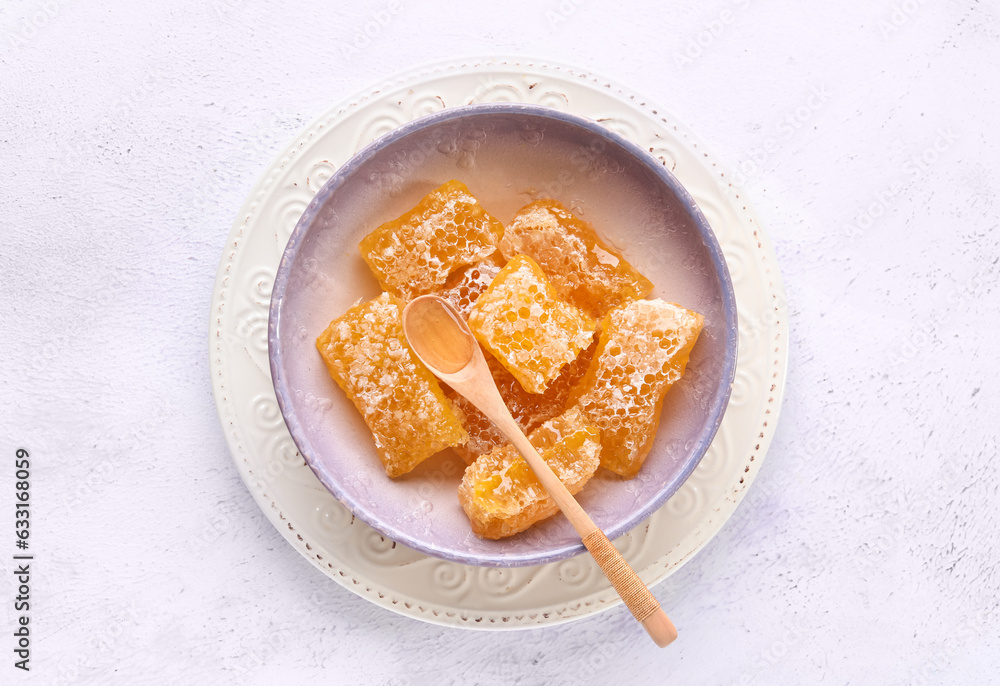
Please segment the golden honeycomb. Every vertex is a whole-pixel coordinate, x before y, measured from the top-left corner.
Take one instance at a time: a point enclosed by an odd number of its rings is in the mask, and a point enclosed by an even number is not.
[[[570,363],[591,343],[595,322],[585,314],[559,297],[539,266],[527,256],[519,255],[512,258],[499,273],[484,294],[480,296],[471,309],[468,321],[470,328],[487,350],[503,364],[529,393],[542,393],[565,365]]]
[[[582,351],[574,361],[566,366],[543,394],[532,394],[524,390],[519,381],[488,353],[484,355],[500,394],[515,420],[527,435],[541,424],[564,411],[570,392],[583,378],[597,345],[595,340],[589,347]],[[497,427],[469,401],[454,391],[446,388],[445,394],[464,415],[465,426],[469,434],[469,442],[454,449],[468,464],[484,453],[507,441]]]
[[[531,203],[519,210],[507,227],[499,245],[501,251],[508,259],[517,254],[527,254],[540,265],[560,296],[595,319],[599,319],[612,309],[628,301],[644,297],[652,290],[653,284],[629,264],[619,251],[603,242],[590,224],[580,219],[554,199],[543,199]]]
[[[444,289],[438,292],[439,296],[449,301],[461,315],[463,319],[467,320],[473,304],[485,292],[504,264],[498,253],[481,262],[466,267],[452,274],[445,283]]]
[[[402,327],[402,302],[390,294],[382,293],[379,297],[351,308],[341,317],[333,321],[317,340],[317,347],[331,375],[356,406],[373,434],[377,452],[389,477],[396,477],[410,471],[424,459],[445,448],[463,444],[468,438],[459,415],[444,395],[435,377],[414,355],[406,342]]]
[[[481,456],[466,469],[459,491],[459,500],[469,519],[474,533],[485,538],[496,539],[522,532],[534,523],[557,513],[558,507],[541,484],[528,464],[511,444],[504,444]],[[543,424],[530,435],[529,439],[556,475],[572,494],[578,493],[593,475],[600,463],[601,444],[599,430],[590,425],[581,411],[575,407]]]
[[[523,411],[518,402],[521,398],[512,398],[511,403],[520,413],[534,417],[543,417],[530,426],[533,428],[543,421],[562,412],[569,407],[569,401],[572,390],[577,387],[583,378],[597,349],[597,342],[591,333],[590,345],[583,349],[574,361],[563,368],[560,373],[543,394],[522,396],[527,397]]]
[[[453,179],[427,195],[411,210],[394,220],[383,224],[360,242],[361,254],[385,291],[391,292],[405,300],[440,289],[452,272],[466,265],[474,264],[493,254],[504,230],[501,222],[485,212],[466,186]]]
[[[652,444],[664,395],[683,374],[691,351],[701,331],[704,319],[702,315],[662,300],[637,300],[611,312],[604,318],[596,352],[583,380],[570,396],[569,402],[578,404],[601,432],[602,446],[601,465],[629,479],[637,474]]]
[[[464,425],[470,439],[464,445],[454,447],[455,452],[462,458],[467,465],[472,463],[481,455],[506,442],[507,440],[496,426],[469,401],[449,388],[445,388],[445,394],[452,402],[457,409],[463,413]],[[524,432],[524,426],[519,424]]]

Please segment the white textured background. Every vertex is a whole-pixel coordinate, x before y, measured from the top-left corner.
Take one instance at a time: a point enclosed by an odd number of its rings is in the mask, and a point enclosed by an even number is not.
[[[247,0],[166,3],[8,0],[0,8],[0,354],[0,606],[0,683],[367,683],[984,684],[1000,679],[997,427],[1000,423],[1000,264],[997,194],[1000,183],[1000,12],[995,3],[966,0],[811,3],[520,1],[478,5],[401,0],[394,15],[388,2],[360,0],[341,7]],[[655,590],[682,632],[675,646],[656,651],[622,608],[561,627],[491,635],[434,627],[379,609],[330,581],[292,550],[254,504],[229,457],[209,390],[207,330],[212,283],[230,225],[259,174],[303,126],[342,99],[426,60],[490,54],[522,54],[568,62],[623,83],[672,111],[740,174],[776,246],[791,305],[791,355],[786,400],[774,444],[750,493],[728,525],[693,561]],[[13,667],[13,453],[19,445],[32,452],[32,671],[29,679]],[[201,544],[221,508],[235,524]],[[358,37],[382,11],[391,19],[365,43]]]

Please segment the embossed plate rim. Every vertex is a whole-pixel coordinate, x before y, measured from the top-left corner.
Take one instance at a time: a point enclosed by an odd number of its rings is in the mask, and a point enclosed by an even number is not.
[[[569,111],[576,111],[566,92],[586,101],[588,92],[613,101],[619,114],[633,115],[668,136],[664,143],[679,143],[716,181],[715,191],[739,221],[739,234],[753,252],[753,267],[766,283],[756,290],[761,297],[770,296],[779,317],[765,326],[767,334],[774,334],[774,352],[762,363],[772,382],[760,433],[748,441],[757,444],[738,462],[722,495],[715,495],[700,518],[677,543],[639,571],[646,583],[657,584],[686,562],[712,538],[737,507],[758,472],[772,438],[784,388],[787,364],[787,318],[783,316],[784,296],[773,251],[751,207],[741,197],[714,160],[685,128],[633,93],[587,71],[545,61],[516,58],[484,58],[438,64],[405,73],[328,111],[303,131],[264,172],[237,216],[222,256],[213,294],[210,333],[210,364],[213,392],[233,459],[248,489],[270,520],[295,549],[342,586],[383,607],[417,619],[443,625],[482,629],[513,629],[567,622],[620,604],[610,585],[569,601],[516,607],[504,597],[504,610],[486,609],[486,599],[473,588],[469,601],[473,609],[453,606],[441,597],[426,599],[436,588],[401,588],[388,568],[371,567],[368,577],[357,570],[369,563],[359,558],[343,559],[351,552],[338,547],[341,557],[325,549],[313,523],[289,519],[289,504],[276,500],[268,484],[286,484],[293,474],[280,473],[270,481],[255,462],[239,414],[231,398],[229,367],[247,363],[243,355],[228,356],[225,335],[246,339],[246,332],[222,329],[237,296],[230,293],[230,280],[242,270],[261,269],[259,264],[243,265],[240,253],[256,210],[274,190],[273,184],[324,127],[333,127],[367,104],[385,104],[385,97],[406,87],[415,89],[427,83],[447,84],[452,77],[487,84],[491,77],[499,88],[517,92],[518,79],[533,78],[549,79],[558,86]],[[436,583],[442,574],[459,574],[468,580],[476,568],[438,561],[432,575]],[[301,489],[295,495],[334,499],[317,484]],[[677,495],[647,521],[645,529],[664,520],[661,514],[677,499]],[[265,284],[259,282],[253,298],[270,297]],[[377,546],[378,534],[365,527],[364,535]],[[555,565],[530,568],[540,577]],[[617,544],[630,545],[631,536],[625,536]],[[493,568],[477,568],[489,572],[504,571]],[[266,262],[276,265],[279,255]]]

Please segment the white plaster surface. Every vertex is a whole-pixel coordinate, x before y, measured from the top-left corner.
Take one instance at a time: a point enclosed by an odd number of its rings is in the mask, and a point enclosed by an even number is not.
[[[312,6],[256,0],[157,3],[12,0],[0,6],[0,353],[0,623],[0,683],[503,684],[986,684],[1000,681],[998,430],[1000,423],[1000,230],[998,226],[1000,13],[995,3],[968,1],[621,3],[564,0],[470,4],[363,1]],[[492,54],[530,55],[578,65],[629,86],[672,111],[737,170],[775,245],[790,302],[791,352],[786,398],[776,437],[757,481],[731,521],[696,558],[654,590],[682,632],[674,646],[659,651],[638,631],[624,607],[564,626],[508,633],[480,633],[435,627],[380,609],[329,580],[291,549],[256,506],[229,457],[208,380],[208,307],[217,266],[233,218],[260,173],[297,132],[336,102],[419,62]],[[32,453],[31,673],[14,669],[14,450],[22,445]]]

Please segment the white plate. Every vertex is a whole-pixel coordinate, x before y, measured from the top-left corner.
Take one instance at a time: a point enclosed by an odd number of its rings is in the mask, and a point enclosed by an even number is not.
[[[569,67],[524,60],[494,58],[438,65],[402,77],[340,104],[307,128],[264,173],[236,220],[220,264],[213,297],[210,352],[213,389],[223,428],[237,467],[258,504],[292,546],[340,584],[379,605],[427,622],[472,628],[505,629],[558,623],[591,615],[621,602],[592,559],[585,555],[542,566],[514,568],[471,567],[426,556],[387,540],[349,514],[322,486],[298,454],[278,410],[268,370],[267,321],[271,284],[288,236],[308,202],[335,169],[377,137],[410,120],[448,106],[479,102],[512,101],[546,105],[595,119],[647,149],[664,162],[692,194],[712,226],[724,250],[736,292],[740,323],[739,358],[731,400],[715,441],[697,469],[680,490],[646,522],[614,542],[650,586],[668,577],[705,545],[734,511],[759,469],[775,429],[785,381],[788,336],[785,299],[774,255],[752,209],[710,154],[672,117],[606,80]],[[631,261],[642,271],[643,257]]]

